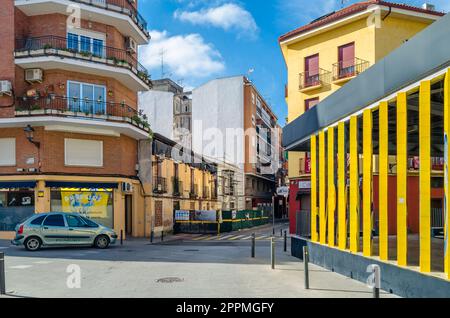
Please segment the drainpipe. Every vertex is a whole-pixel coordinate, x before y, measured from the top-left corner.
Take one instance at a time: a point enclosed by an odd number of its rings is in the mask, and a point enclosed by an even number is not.
[[[382,21],[386,21],[384,20],[391,15],[392,11],[392,6],[389,5],[389,10],[387,14],[382,18]]]

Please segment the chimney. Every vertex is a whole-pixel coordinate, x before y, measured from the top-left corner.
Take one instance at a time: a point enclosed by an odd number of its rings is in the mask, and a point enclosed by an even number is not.
[[[436,11],[436,8],[434,4],[428,3],[424,3],[422,6],[423,9],[431,11]]]

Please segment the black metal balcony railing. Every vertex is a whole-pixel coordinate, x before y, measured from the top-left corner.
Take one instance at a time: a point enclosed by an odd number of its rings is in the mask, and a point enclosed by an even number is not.
[[[128,15],[138,27],[147,37],[149,37],[149,33],[147,29],[148,27],[146,20],[142,16],[137,10],[133,4],[133,1],[129,0],[70,0],[74,2],[91,5],[97,7],[103,8],[107,10],[118,12]]]
[[[151,85],[150,75],[147,69],[132,55],[126,50],[111,47],[90,45],[90,50],[82,50],[78,48],[79,41],[70,41],[64,37],[50,35],[45,36],[21,39],[16,39],[15,54],[16,58],[35,56],[56,56],[73,58],[83,60],[114,66],[125,68],[130,70],[148,85]]]
[[[153,192],[159,194],[167,193],[167,179],[162,177],[154,177],[153,180]]]
[[[196,184],[192,184],[194,185],[191,185],[190,193],[190,197],[191,199],[195,199],[198,198],[198,193],[199,193],[198,189],[198,185]]]
[[[172,179],[173,185],[173,195],[178,197],[183,196],[183,185],[182,181],[179,180],[179,178],[174,178]]]
[[[359,58],[354,58],[353,60],[347,61],[341,61],[337,63],[333,64],[333,81],[344,79],[356,76],[363,72],[368,68],[370,63],[366,61]]]
[[[15,104],[16,117],[41,116],[77,117],[111,121],[127,122],[145,130],[149,131],[149,127],[146,116],[141,114],[133,108],[123,103],[116,103],[106,102],[99,100],[95,101],[87,99],[62,97],[60,96],[51,95],[44,97],[18,97]]]
[[[301,73],[300,74],[299,88],[302,89],[311,88],[317,86],[328,84],[330,83],[331,76],[331,72],[320,68],[319,70],[313,71],[308,71]]]

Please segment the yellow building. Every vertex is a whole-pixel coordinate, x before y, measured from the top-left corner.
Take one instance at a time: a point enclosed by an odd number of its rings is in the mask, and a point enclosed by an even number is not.
[[[381,273],[381,285],[374,286],[404,297],[448,297],[450,293],[450,215],[448,177],[450,172],[448,146],[448,138],[450,131],[450,45],[447,40],[450,23],[450,15],[446,15],[394,51],[312,109],[294,120],[283,129],[283,141],[287,151],[307,151],[311,153],[311,214],[303,213],[305,226],[292,238],[293,254],[301,257],[303,246],[308,245],[311,262],[364,282],[371,273]]]
[[[197,210],[210,211],[219,210],[222,208],[219,202],[217,193],[218,185],[217,166],[206,162],[192,153],[186,154],[180,154],[176,148],[176,143],[160,135],[155,134],[155,138],[153,142],[153,153],[152,157],[153,175],[153,187],[150,201],[151,209],[154,212],[152,216],[153,232],[157,235],[163,232],[172,232],[174,223],[174,211],[180,210],[191,211]]]
[[[354,4],[339,11],[326,15],[280,37],[279,41],[288,71],[288,84],[286,90],[286,99],[288,106],[288,119],[289,123],[339,89],[344,85],[407,41],[443,15],[442,13],[431,10],[377,0],[372,0]],[[305,153],[295,152],[290,152],[288,161],[290,181],[297,178],[309,178],[309,159]]]

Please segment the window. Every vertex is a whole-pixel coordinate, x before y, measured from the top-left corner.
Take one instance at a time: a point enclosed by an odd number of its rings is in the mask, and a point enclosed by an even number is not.
[[[19,224],[28,219],[35,214],[34,199],[34,189],[20,189],[16,190],[12,189],[6,189],[0,192],[0,231],[14,231],[17,224]]]
[[[305,112],[307,111],[318,104],[319,102],[320,101],[318,97],[316,98],[314,98],[305,100]]]
[[[98,167],[103,167],[103,142],[94,140],[70,139],[65,139],[65,166],[75,166]]]
[[[40,216],[34,219],[31,223],[33,225],[42,225],[43,220],[46,218],[46,215],[42,215],[44,216]]]
[[[310,86],[314,86],[319,84],[319,54],[316,54],[305,58],[305,83],[304,83],[306,87]]]
[[[106,87],[87,83],[83,83],[68,81],[67,87],[68,105],[69,110],[76,112],[82,112],[91,114],[102,115],[106,113]]]
[[[73,33],[68,33],[67,38],[67,48],[76,51],[86,53],[90,53],[98,57],[104,57],[104,39],[95,38],[94,35],[81,35]],[[87,31],[82,33],[88,33]]]
[[[338,78],[353,76],[355,75],[355,46],[354,42],[338,47]]]
[[[15,166],[16,164],[16,142],[15,138],[1,138],[0,141],[0,166]]]
[[[97,228],[100,226],[91,220],[85,217],[81,217],[84,222],[85,222],[88,227],[93,228]],[[111,226],[112,228],[112,225]]]
[[[56,214],[54,215],[50,215],[46,218],[44,222],[44,226],[63,227],[65,227],[65,224],[63,216],[60,214]]]
[[[81,218],[76,216],[70,215],[66,215],[66,217],[67,223],[69,227],[85,227],[86,224],[85,224]]]

